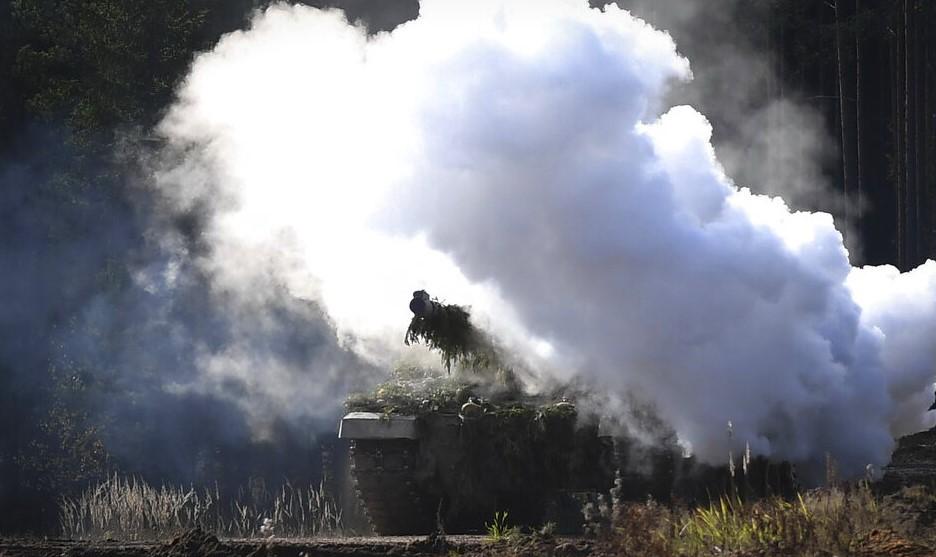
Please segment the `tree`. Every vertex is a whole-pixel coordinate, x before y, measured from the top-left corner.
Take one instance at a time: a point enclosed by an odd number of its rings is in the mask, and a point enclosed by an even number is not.
[[[150,125],[170,98],[174,87],[186,69],[193,55],[196,33],[204,19],[204,12],[195,12],[183,0],[13,0],[13,15],[30,33],[33,39],[17,53],[18,77],[26,84],[29,109],[48,118],[63,117],[72,128],[83,135],[127,124]]]

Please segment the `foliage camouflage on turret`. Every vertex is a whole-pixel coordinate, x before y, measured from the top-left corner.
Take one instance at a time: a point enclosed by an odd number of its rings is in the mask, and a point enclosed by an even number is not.
[[[478,400],[485,415],[516,415],[519,411],[529,412],[532,420],[539,414],[568,414],[568,408],[561,406],[556,409],[555,404],[565,399],[563,391],[537,396],[526,394],[508,387],[491,385],[462,376],[445,376],[436,371],[410,366],[402,366],[394,370],[388,380],[376,386],[371,392],[351,394],[345,401],[347,411],[359,411],[389,414],[420,415],[430,413],[458,413],[462,405],[470,399]]]
[[[405,334],[404,344],[409,345],[415,343],[422,343],[432,350],[438,350],[446,370],[451,372],[453,363],[477,370],[493,367],[498,364],[496,352],[490,340],[471,323],[469,311],[464,307],[454,304],[444,304],[433,297],[434,311],[426,316],[414,315]]]
[[[430,412],[445,412],[456,413],[471,395],[471,385],[462,380],[414,367],[401,367],[396,369],[388,380],[376,386],[372,392],[352,394],[347,398],[345,405],[348,411],[359,411],[392,414],[418,415]]]

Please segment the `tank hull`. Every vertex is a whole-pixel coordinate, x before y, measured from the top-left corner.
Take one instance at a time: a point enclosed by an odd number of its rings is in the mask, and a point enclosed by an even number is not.
[[[573,532],[581,527],[580,502],[597,493],[606,493],[613,485],[613,451],[610,439],[597,436],[597,427],[576,427],[574,416],[552,420],[531,414],[512,416],[484,416],[475,420],[466,420],[451,414],[429,414],[419,417],[411,432],[395,423],[411,417],[393,416],[369,417],[367,427],[362,427],[360,412],[355,417],[346,418],[341,427],[342,436],[351,442],[351,470],[358,496],[375,532],[380,535],[423,534],[438,530],[449,532],[481,532],[496,512],[508,512],[513,524],[537,525],[552,522],[558,525],[559,531]]]

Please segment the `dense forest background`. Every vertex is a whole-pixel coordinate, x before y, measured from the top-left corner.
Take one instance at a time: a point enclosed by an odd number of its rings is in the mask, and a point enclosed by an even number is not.
[[[185,375],[195,356],[192,343],[173,334],[173,322],[183,321],[210,346],[225,344],[227,317],[205,293],[209,287],[195,269],[180,269],[187,279],[168,299],[141,290],[134,277],[160,254],[147,233],[151,217],[138,159],[149,148],[148,131],[160,119],[196,53],[212,47],[222,34],[245,26],[252,12],[267,3],[253,0],[0,0],[0,321],[0,532],[43,531],[55,526],[56,498],[116,472],[138,475],[156,482],[243,484],[253,478],[317,479],[320,432],[330,432],[334,423],[278,424],[269,439],[252,439],[236,406],[207,395],[173,395],[161,387],[171,378]],[[831,211],[846,234],[854,264],[894,264],[906,270],[936,255],[936,45],[930,37],[936,24],[936,2],[925,0],[623,0],[618,3],[672,33],[680,49],[692,61],[696,80],[673,91],[673,102],[692,102],[713,121],[716,148],[737,184],[786,197],[796,208]],[[354,0],[334,3],[374,31],[389,29],[419,13],[416,1]],[[330,334],[315,311],[298,303],[271,308],[277,323],[294,344],[311,351]],[[172,224],[194,253],[206,248],[199,243],[200,214],[196,211]],[[102,318],[102,306],[122,308]]]

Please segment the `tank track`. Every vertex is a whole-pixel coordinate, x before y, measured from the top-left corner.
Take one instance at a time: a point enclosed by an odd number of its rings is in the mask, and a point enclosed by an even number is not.
[[[420,487],[417,472],[419,460],[419,448],[418,441],[403,439],[386,440],[353,440],[350,446],[350,456],[351,470],[357,495],[365,510],[372,528],[379,535],[428,534],[435,529],[435,507]]]
[[[879,483],[880,487],[886,492],[898,491],[901,487],[916,485],[925,485],[936,489],[936,428],[906,436],[898,440],[898,445],[892,456],[892,460],[883,470],[884,474]]]

